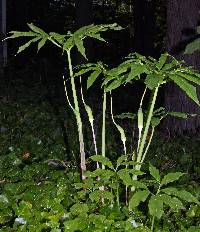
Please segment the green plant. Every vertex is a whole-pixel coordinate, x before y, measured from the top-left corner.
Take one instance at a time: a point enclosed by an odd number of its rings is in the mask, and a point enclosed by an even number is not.
[[[195,52],[200,50],[200,38],[198,38],[196,39],[187,45],[185,49],[185,54],[191,54]],[[200,35],[200,26],[198,26],[196,30],[197,34]]]
[[[83,41],[86,37],[91,37],[101,41],[105,41],[100,35],[100,33],[109,29],[116,30],[121,30],[122,28],[116,24],[104,25],[92,25],[86,26],[73,33],[70,32],[66,35],[61,35],[54,32],[47,33],[32,24],[28,24],[31,30],[28,32],[22,32],[12,31],[9,38],[26,37],[31,37],[31,40],[19,48],[18,53],[22,52],[26,48],[30,46],[33,42],[38,42],[38,50],[40,50],[48,40],[64,51],[62,53],[67,55],[69,73],[73,100],[73,104],[71,103],[67,92],[66,81],[64,80],[65,91],[67,100],[75,116],[78,129],[78,133],[80,150],[80,160],[81,174],[83,182],[75,187],[83,190],[79,192],[80,196],[88,196],[93,201],[97,203],[101,200],[104,205],[117,203],[117,207],[120,207],[120,183],[125,185],[125,201],[128,205],[128,197],[129,187],[131,188],[133,196],[129,202],[129,211],[141,201],[145,201],[150,194],[148,186],[138,180],[138,176],[142,174],[141,169],[149,149],[155,129],[163,118],[169,115],[177,117],[186,118],[192,115],[176,112],[166,112],[164,108],[155,109],[159,88],[167,82],[172,81],[176,84],[196,103],[200,105],[196,90],[196,84],[200,86],[200,74],[196,71],[184,66],[184,64],[167,54],[162,54],[158,60],[151,57],[145,57],[136,53],[129,55],[126,60],[114,68],[110,69],[105,65],[100,62],[93,64],[89,63],[80,66],[78,71],[74,72],[71,56],[72,47],[77,47],[78,51],[86,58],[85,49]],[[141,81],[145,84],[145,89],[141,99],[137,114],[138,140],[137,145],[132,154],[128,153],[126,145],[127,138],[123,129],[116,121],[116,118],[113,113],[112,93],[116,88],[135,81]],[[94,129],[94,122],[93,113],[90,107],[85,102],[82,88],[77,90],[75,81],[79,77],[86,76],[90,73],[87,79],[87,88],[90,88],[98,77],[102,77],[103,99],[102,109],[103,113],[102,128],[101,157],[97,155],[96,135]],[[160,195],[161,187],[179,178],[183,174],[179,173],[166,175],[161,182],[159,172],[152,166],[150,166],[150,174],[156,179],[158,187],[156,193],[151,196],[149,203],[150,214],[153,216],[151,229],[153,232],[155,217],[160,218],[163,213],[163,201],[171,200],[173,203],[167,205],[174,209],[175,203],[181,206],[177,209],[182,209],[182,203],[170,195],[176,195],[173,192]],[[123,147],[124,155],[118,159],[115,168],[106,155],[106,121],[107,101],[109,92],[111,103],[111,116],[114,124],[120,134]],[[86,166],[82,120],[79,106],[78,91],[81,92],[82,101],[88,116],[92,132],[92,136],[96,155],[91,158],[97,162],[97,169],[93,172],[86,172]],[[143,104],[148,89],[151,93],[148,110],[145,112]],[[190,194],[185,192],[186,195],[196,203]],[[120,165],[125,167],[119,170]],[[106,191],[108,187],[112,191]],[[135,199],[139,199],[137,203],[135,203]],[[101,162],[101,169],[98,167]],[[165,184],[166,179],[169,181]],[[92,180],[96,177],[96,181]]]

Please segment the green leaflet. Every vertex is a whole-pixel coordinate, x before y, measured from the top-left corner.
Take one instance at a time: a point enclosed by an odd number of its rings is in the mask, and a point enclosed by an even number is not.
[[[169,196],[170,195],[165,194],[162,194],[158,195],[158,197],[164,204],[169,206],[173,211],[173,212],[177,212],[182,209],[186,209],[185,208],[182,203],[178,198]]]
[[[180,76],[175,75],[171,75],[170,78],[172,80],[185,92],[188,96],[189,97],[195,102],[199,105],[200,105],[199,101],[197,96],[196,87],[192,85],[187,81],[185,79],[178,77]]]
[[[44,36],[48,36],[48,35],[45,31],[40,28],[36,26],[32,23],[28,24],[27,24],[31,30],[39,34]]]
[[[168,57],[168,54],[166,53],[163,54],[162,53],[157,63],[156,62],[156,66],[159,70],[162,69],[162,68],[166,62]]]
[[[85,51],[85,47],[84,47],[82,38],[80,38],[77,36],[73,36],[74,41],[75,45],[76,46],[78,50],[85,59],[87,59]]]
[[[25,45],[20,46],[17,52],[17,54],[20,53],[30,46],[31,44],[41,39],[41,37],[37,37],[33,39],[24,44]]]
[[[12,32],[9,32],[9,34],[13,34],[5,39],[11,39],[21,37],[33,37],[38,36],[38,34],[34,32],[31,31],[27,32],[14,31],[10,31]]]
[[[154,177],[155,180],[159,183],[160,183],[160,177],[159,170],[156,168],[151,164],[149,164],[149,171],[152,177]]]
[[[152,196],[149,201],[149,204],[148,204],[150,215],[157,217],[159,219],[161,218],[164,212],[163,209],[163,201],[157,196]]]
[[[87,81],[87,89],[89,89],[93,84],[98,77],[102,72],[102,70],[96,70],[92,73],[91,74],[88,78]]]
[[[48,37],[42,39],[41,40],[38,44],[38,51],[43,47],[48,39]]]
[[[91,156],[91,159],[94,161],[102,163],[104,166],[108,166],[109,168],[114,169],[112,162],[106,157],[104,157],[100,155],[93,155],[95,156]]]
[[[141,203],[139,202],[145,202],[150,193],[148,190],[139,190],[135,193],[134,193],[129,202],[129,208],[133,210],[135,208]]]
[[[169,183],[173,182],[177,180],[182,176],[185,174],[180,172],[176,172],[174,173],[169,173],[166,175],[164,177],[161,182],[161,186],[166,185]]]

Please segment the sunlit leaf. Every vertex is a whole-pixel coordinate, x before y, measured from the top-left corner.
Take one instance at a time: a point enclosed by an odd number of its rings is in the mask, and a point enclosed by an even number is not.
[[[168,55],[169,54],[165,53],[161,55],[157,63],[156,62],[156,66],[159,70],[162,69],[162,68],[166,62],[168,57]]]

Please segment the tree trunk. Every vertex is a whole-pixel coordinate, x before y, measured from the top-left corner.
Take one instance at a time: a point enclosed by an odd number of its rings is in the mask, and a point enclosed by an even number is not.
[[[200,18],[200,0],[167,0],[167,29],[166,44],[168,52],[179,60],[184,60],[188,66],[192,66],[196,69],[200,70],[200,53],[197,52],[191,55],[185,55],[183,54],[185,46],[189,42],[194,38],[195,33],[195,29],[199,22]],[[166,86],[165,93],[165,106],[168,111],[174,111],[200,114],[200,108],[181,91],[178,87],[171,83]],[[166,127],[170,130],[171,133],[179,134],[183,134],[184,131],[191,134],[195,134],[200,126],[200,118],[196,117],[190,118],[186,120],[181,120],[174,118],[170,117],[165,120],[164,125]],[[198,89],[198,93],[200,92]]]

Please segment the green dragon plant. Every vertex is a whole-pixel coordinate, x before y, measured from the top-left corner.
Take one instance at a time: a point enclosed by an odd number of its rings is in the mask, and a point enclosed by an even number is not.
[[[48,33],[32,24],[27,24],[31,30],[27,32],[11,31],[11,35],[7,39],[22,37],[31,37],[31,40],[30,40],[19,48],[17,54],[23,51],[35,42],[39,43],[38,44],[38,51],[44,46],[47,41],[51,42],[59,48],[62,49],[63,53],[67,55],[69,75],[70,75],[71,86],[73,97],[73,107],[71,103],[70,103],[67,95],[65,81],[64,82],[67,99],[75,115],[78,128],[79,143],[80,147],[81,167],[82,175],[82,179],[85,179],[84,172],[86,171],[85,156],[84,142],[81,116],[80,112],[76,86],[74,78],[73,68],[71,56],[71,52],[74,47],[76,47],[83,57],[87,58],[83,41],[86,37],[90,37],[104,42],[106,41],[101,37],[100,33],[109,30],[107,29],[117,30],[121,30],[122,28],[116,24],[100,25],[94,26],[96,25],[91,25],[83,27],[72,34],[70,31],[67,35],[63,35],[53,32]]]
[[[12,31],[9,38],[26,37],[31,37],[31,40],[19,48],[18,54],[35,42],[38,42],[38,51],[42,48],[47,41],[50,41],[63,51],[67,56],[73,99],[73,105],[70,101],[67,93],[66,82],[64,78],[65,91],[68,102],[74,113],[77,123],[80,148],[82,179],[86,181],[82,186],[87,185],[88,174],[85,174],[86,170],[83,132],[81,116],[77,91],[80,91],[83,104],[88,115],[93,137],[93,141],[96,155],[91,159],[97,162],[96,176],[98,181],[97,190],[100,195],[99,199],[106,199],[112,196],[106,196],[107,192],[102,186],[110,185],[109,181],[105,182],[102,173],[108,173],[104,169],[111,164],[106,156],[106,121],[107,99],[110,92],[111,106],[111,116],[113,122],[120,134],[124,152],[123,159],[126,171],[119,172],[123,179],[126,189],[126,202],[128,205],[128,187],[132,189],[132,194],[137,194],[138,183],[137,179],[140,174],[142,165],[148,152],[149,147],[151,143],[155,129],[163,118],[169,115],[177,117],[186,118],[191,115],[177,112],[166,112],[164,108],[155,109],[156,101],[158,97],[159,88],[167,82],[172,81],[180,87],[196,104],[200,105],[197,95],[196,85],[200,85],[200,74],[196,71],[184,66],[183,62],[176,61],[176,59],[165,53],[157,60],[150,57],[145,57],[136,53],[130,54],[125,61],[120,64],[116,67],[109,70],[107,66],[99,62],[95,64],[89,63],[79,66],[79,70],[74,73],[71,57],[71,52],[74,47],[86,58],[85,50],[83,40],[87,37],[95,38],[101,41],[105,41],[100,35],[100,33],[109,29],[116,30],[121,30],[122,28],[116,24],[104,25],[92,25],[86,26],[73,33],[69,32],[66,36],[53,32],[47,33],[32,24],[28,24],[31,30],[28,32],[22,32]],[[126,145],[126,136],[122,127],[116,122],[116,118],[113,113],[112,95],[112,91],[123,85],[141,80],[145,86],[137,114],[138,134],[137,148],[129,156]],[[94,120],[92,110],[85,102],[82,88],[77,90],[76,85],[76,79],[84,75],[87,76],[87,88],[90,88],[95,82],[97,78],[102,77],[103,98],[102,109],[103,113],[102,128],[102,133],[101,156],[97,155],[96,135],[94,129]],[[146,95],[147,89],[152,93],[147,112],[144,111],[143,102]],[[116,183],[116,189],[117,203],[119,206],[119,187]],[[129,202],[129,208],[132,209],[134,207],[130,204],[132,197]],[[156,172],[152,167],[150,173]],[[99,169],[99,163],[100,163],[103,170]],[[154,218],[152,220],[152,229],[154,224]],[[153,218],[157,215],[152,213]],[[131,184],[129,177],[131,175]],[[150,136],[148,140],[148,133]]]

